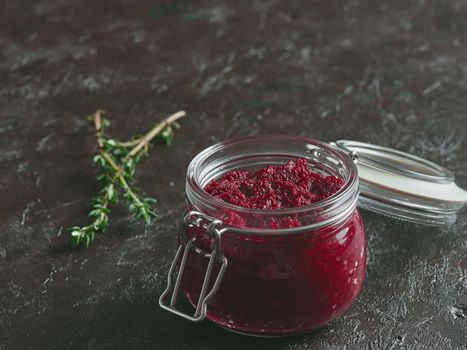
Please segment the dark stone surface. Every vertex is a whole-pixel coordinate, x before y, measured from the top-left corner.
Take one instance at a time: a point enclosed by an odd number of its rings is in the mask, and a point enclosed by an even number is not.
[[[368,241],[368,272],[363,291],[349,312],[327,327],[304,336],[271,340],[248,338],[227,332],[207,322],[192,324],[160,310],[157,303],[176,244],[176,231],[184,203],[184,178],[187,165],[197,152],[217,141],[234,136],[261,133],[300,134],[327,141],[344,138],[368,141],[405,150],[434,160],[456,172],[459,184],[467,188],[467,1],[401,1],[197,1],[2,1],[0,9],[0,349],[387,349],[467,349],[467,212],[463,209],[455,226],[443,229],[427,228],[364,212]],[[145,131],[150,124],[181,108],[190,113],[171,148],[157,148],[141,165],[137,178],[141,190],[158,198],[161,218],[148,228],[133,223],[122,208],[113,212],[109,233],[98,237],[88,250],[70,251],[65,227],[86,222],[87,204],[97,189],[91,159],[95,140],[83,117],[99,107],[111,111],[112,132],[122,138]]]

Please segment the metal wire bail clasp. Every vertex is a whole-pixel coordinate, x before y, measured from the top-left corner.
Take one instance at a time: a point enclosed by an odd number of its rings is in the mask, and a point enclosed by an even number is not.
[[[193,316],[176,309],[177,296],[178,296],[187,259],[191,249],[194,247],[194,242],[198,239],[195,237],[190,238],[186,243],[179,246],[174,259],[168,273],[167,286],[159,299],[159,305],[164,309],[191,321],[198,322],[203,320],[206,316],[208,302],[217,291],[224,275],[227,265],[227,258],[222,254],[221,241],[221,234],[226,231],[218,228],[222,225],[222,221],[213,219],[200,212],[191,211],[184,214],[182,226],[187,224],[198,227],[203,227],[214,240],[214,248],[212,252],[204,254],[204,257],[209,258],[208,265],[199,297],[195,312]],[[212,288],[208,293],[208,289],[211,279],[212,271],[216,260],[220,262],[221,266]],[[164,300],[172,289],[174,272],[181,258],[181,260],[171,297],[170,304],[166,304]],[[194,248],[198,254],[202,254],[201,250]],[[209,224],[201,224],[204,219]]]

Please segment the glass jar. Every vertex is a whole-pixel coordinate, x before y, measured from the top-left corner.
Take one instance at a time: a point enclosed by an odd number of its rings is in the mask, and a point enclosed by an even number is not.
[[[359,192],[359,183],[356,166],[349,155],[328,144],[300,137],[278,136],[253,136],[222,142],[208,148],[195,157],[188,168],[186,186],[188,208],[180,225],[179,238],[180,245],[169,273],[168,286],[160,298],[160,306],[190,320],[197,321],[207,318],[217,324],[234,331],[254,335],[275,336],[301,333],[319,328],[337,317],[347,310],[360,291],[365,275],[366,257],[364,228],[356,206]],[[223,201],[208,194],[202,189],[211,180],[233,170],[254,170],[268,165],[281,164],[296,158],[306,158],[310,168],[323,174],[337,176],[344,180],[344,185],[337,193],[321,201],[302,207],[273,210],[243,208]],[[193,317],[175,308],[180,288],[196,309]],[[164,302],[172,291],[170,303]]]

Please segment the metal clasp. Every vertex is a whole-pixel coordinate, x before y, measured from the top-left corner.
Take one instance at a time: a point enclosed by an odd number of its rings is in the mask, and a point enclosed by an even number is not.
[[[189,253],[192,248],[197,238],[193,237],[188,240],[185,245],[181,244],[178,248],[174,259],[168,273],[167,287],[159,298],[159,305],[164,309],[191,321],[198,322],[203,320],[206,316],[207,308],[207,304],[217,291],[227,268],[227,258],[222,254],[221,241],[221,234],[226,231],[217,229],[222,225],[222,221],[213,219],[200,212],[190,211],[185,214],[181,228],[185,224],[204,228],[210,236],[214,239],[215,243],[213,251],[204,255],[209,261],[195,312],[193,316],[176,309],[176,304],[182,280],[183,274]],[[215,260],[219,261],[221,266],[213,286],[207,293]],[[175,269],[181,259],[180,265],[170,300],[170,304],[166,304],[164,300],[172,289],[173,283],[173,276]],[[210,224],[202,224],[203,220],[208,221]],[[201,254],[200,249],[194,249],[197,253]]]
[[[331,142],[328,144],[332,147],[346,152],[353,162],[353,163],[357,165],[358,164],[359,156],[358,152],[354,150],[350,150],[346,148],[344,148],[340,146],[335,142]]]

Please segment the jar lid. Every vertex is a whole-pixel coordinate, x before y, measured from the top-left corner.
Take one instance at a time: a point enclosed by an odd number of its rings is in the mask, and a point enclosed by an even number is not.
[[[356,159],[360,183],[359,207],[399,219],[429,225],[439,226],[455,222],[457,213],[467,202],[467,192],[455,184],[455,178],[452,172],[441,166],[425,159],[393,149],[355,141],[339,140],[334,144]]]

